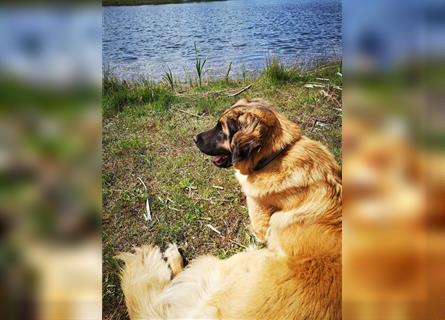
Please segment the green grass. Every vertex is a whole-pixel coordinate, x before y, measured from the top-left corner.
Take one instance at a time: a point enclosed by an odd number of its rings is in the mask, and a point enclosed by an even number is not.
[[[267,59],[266,63],[266,67],[264,73],[264,78],[268,81],[273,84],[277,84],[282,83],[291,82],[295,81],[299,79],[300,75],[299,71],[295,68],[286,69],[280,61],[276,57],[272,57]]]
[[[174,98],[172,91],[165,87],[153,82],[143,80],[138,82],[128,83],[106,75],[103,79],[103,88],[102,103],[104,116],[108,116],[121,111],[128,106],[142,106],[148,104],[159,111],[165,111],[171,103]]]
[[[105,75],[103,86],[103,228],[103,306],[105,319],[127,319],[126,313],[118,278],[119,263],[113,258],[119,251],[130,251],[132,247],[148,243],[155,243],[163,248],[171,241],[181,245],[189,261],[200,254],[212,254],[222,258],[229,257],[255,241],[247,228],[248,222],[246,203],[232,170],[219,169],[212,165],[209,157],[199,152],[192,141],[192,136],[214,125],[220,113],[241,97],[260,97],[270,101],[279,111],[300,124],[305,134],[326,144],[340,162],[341,156],[341,93],[342,77],[336,73],[341,70],[341,64],[330,64],[315,70],[303,73],[285,68],[281,65],[269,65],[258,78],[250,80],[231,80],[223,75],[222,79],[203,80],[200,87],[195,80],[188,83],[176,83],[174,92],[168,83],[156,83],[143,81],[129,84]],[[143,217],[147,196],[150,200],[153,219],[148,223]],[[228,93],[237,92],[248,84],[252,84],[251,88],[236,97],[227,97]],[[305,84],[316,84],[324,86],[309,88]],[[217,229],[221,235],[211,230],[208,225]],[[147,185],[147,191],[141,181]]]

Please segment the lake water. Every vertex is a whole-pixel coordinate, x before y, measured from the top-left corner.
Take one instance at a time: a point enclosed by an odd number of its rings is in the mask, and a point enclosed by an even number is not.
[[[110,68],[113,73],[123,79],[148,78],[158,81],[168,67],[184,81],[187,74],[194,75],[195,43],[203,56],[207,58],[208,76],[223,76],[232,61],[231,76],[238,77],[247,71],[251,76],[264,68],[267,57],[278,56],[287,66],[296,65],[305,68],[311,67],[321,61],[341,59],[341,1],[331,0],[240,0],[238,1],[115,7],[103,7],[103,64],[105,68]]]

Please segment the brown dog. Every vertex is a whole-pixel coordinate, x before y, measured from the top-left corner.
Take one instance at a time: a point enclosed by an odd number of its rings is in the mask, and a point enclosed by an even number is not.
[[[279,246],[288,254],[293,254],[298,245],[293,239],[298,236],[298,227],[310,224],[322,225],[340,234],[341,228],[341,171],[331,154],[323,145],[302,135],[298,125],[286,119],[272,109],[266,102],[257,99],[252,101],[240,100],[221,116],[215,128],[197,135],[194,140],[200,150],[205,153],[213,156],[213,163],[220,167],[228,167],[232,165],[236,170],[236,176],[246,194],[252,230],[259,240],[264,241],[267,233],[269,248]]]
[[[167,263],[163,261],[159,248],[148,246],[136,250],[135,254],[122,254],[121,258],[127,263],[122,272],[122,285],[131,319],[169,318],[236,319],[341,319],[341,172],[332,155],[321,144],[302,135],[298,126],[277,113],[263,100],[240,100],[223,114],[215,127],[194,137],[194,141],[202,152],[213,156],[213,163],[220,167],[234,167],[239,181],[247,197],[248,209],[253,231],[259,239],[267,242],[267,249],[245,251],[225,260],[207,256],[196,259],[182,271],[181,258],[175,246],[170,246],[166,253]]]

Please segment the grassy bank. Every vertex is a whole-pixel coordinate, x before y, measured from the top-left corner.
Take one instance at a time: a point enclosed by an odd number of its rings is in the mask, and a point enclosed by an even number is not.
[[[225,170],[214,167],[209,158],[198,151],[192,140],[192,135],[214,126],[219,114],[238,99],[244,97],[259,97],[269,100],[280,111],[299,124],[307,135],[324,143],[333,151],[337,159],[341,159],[341,89],[342,81],[340,64],[331,64],[312,71],[302,73],[297,70],[283,68],[277,60],[271,60],[261,76],[255,79],[235,80],[230,79],[230,72],[221,80],[201,79],[201,86],[197,76],[186,83],[181,83],[171,74],[166,73],[162,84],[145,81],[129,84],[106,75],[103,84],[103,253],[103,302],[105,319],[123,319],[127,318],[117,275],[119,264],[113,257],[117,252],[130,250],[134,246],[152,242],[164,247],[170,242],[178,243],[183,249],[187,258],[191,259],[201,254],[212,254],[224,258],[236,253],[255,241],[247,229],[248,219],[245,201],[231,169]],[[153,220],[147,222],[144,217],[147,197],[150,201]],[[249,89],[233,96],[250,85]]]
[[[138,5],[149,5],[170,4],[179,4],[184,3],[201,2],[205,2],[226,1],[224,0],[103,0],[102,2],[103,6],[117,6]]]

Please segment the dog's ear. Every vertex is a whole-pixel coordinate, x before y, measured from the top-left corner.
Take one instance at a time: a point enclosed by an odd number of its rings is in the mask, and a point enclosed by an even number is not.
[[[232,159],[232,163],[236,163],[247,159],[261,146],[262,132],[262,125],[258,118],[252,115],[248,114],[244,114],[239,117],[238,121],[238,125],[239,129],[234,135],[231,142]]]
[[[238,125],[238,121],[231,118],[230,117],[227,121],[227,125],[229,133],[229,136],[230,142],[231,140],[235,134],[239,129]]]

